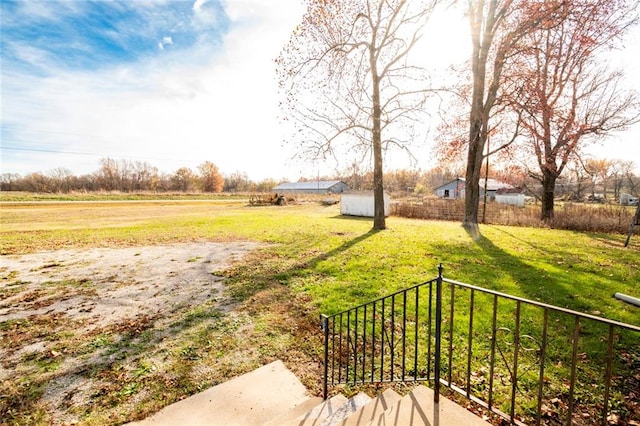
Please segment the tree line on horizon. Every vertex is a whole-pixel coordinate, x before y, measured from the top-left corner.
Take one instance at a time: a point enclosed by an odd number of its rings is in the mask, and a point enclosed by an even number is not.
[[[40,193],[116,192],[129,193],[141,192],[174,193],[259,193],[271,192],[277,185],[287,180],[270,178],[254,181],[244,172],[239,171],[223,175],[214,163],[205,161],[194,170],[184,166],[171,173],[161,173],[159,169],[146,162],[123,160],[118,161],[108,158],[101,160],[101,166],[96,172],[78,176],[63,168],[55,168],[46,173],[36,172],[22,176],[15,173],[4,173],[0,175],[0,190]],[[636,197],[640,196],[640,175],[636,174],[636,164],[631,160],[589,159],[584,162],[573,162],[568,167],[568,175],[559,180],[556,196],[565,200],[582,201],[590,197],[605,200],[618,200],[622,193],[628,193]],[[385,191],[400,196],[431,196],[436,188],[464,175],[464,167],[459,162],[439,165],[427,170],[395,170],[384,173]],[[512,185],[538,200],[542,200],[542,187],[523,167],[510,166],[505,168],[483,169],[484,176]],[[373,190],[373,171],[366,169],[361,169],[357,162],[349,167],[331,175],[308,177],[302,177],[297,181],[336,180],[346,183],[350,189],[358,191]]]

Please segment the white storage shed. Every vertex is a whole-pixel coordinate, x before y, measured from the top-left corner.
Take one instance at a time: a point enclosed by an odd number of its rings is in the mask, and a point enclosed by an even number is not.
[[[343,193],[341,196],[341,214],[345,215],[367,217],[374,217],[374,195],[372,191],[365,192],[353,192]],[[384,208],[385,216],[389,216],[390,212],[390,196],[388,193],[384,193]]]

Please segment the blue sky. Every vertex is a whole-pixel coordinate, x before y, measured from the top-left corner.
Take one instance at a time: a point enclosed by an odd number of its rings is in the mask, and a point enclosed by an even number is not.
[[[260,170],[265,158],[273,155],[277,163],[275,170],[286,168],[289,155],[279,151],[283,136],[278,129],[276,86],[273,61],[301,16],[302,10],[298,0],[135,0],[1,0],[2,68],[1,171],[23,174],[65,168],[76,174],[96,172],[103,157],[147,162],[168,173],[184,166],[193,168],[205,161],[213,161],[225,172],[244,171],[256,179],[280,174]]]
[[[295,147],[283,143],[285,135],[280,123],[274,61],[303,14],[300,0],[1,0],[0,22],[1,50],[0,173],[47,173],[61,167],[77,174],[97,172],[102,157],[146,162],[169,174],[181,167],[195,168],[204,161],[214,161],[223,173],[246,172],[251,179],[308,177],[333,172],[333,164],[293,162]],[[461,16],[452,14],[432,19],[426,31],[423,58],[440,65],[442,73],[450,63],[468,58],[468,26]],[[613,137],[604,148],[594,149],[594,154],[610,158],[635,159],[640,171],[640,124],[630,131]],[[639,91],[640,32],[636,29],[620,56],[632,85]],[[429,144],[414,152],[424,170],[434,164]],[[386,165],[390,168],[410,166],[408,157]]]
[[[198,45],[211,53],[222,44],[223,37],[228,32],[230,23],[221,4],[215,1],[204,3],[196,11],[193,1],[175,1],[164,3],[146,0],[130,1],[92,1],[88,0],[69,2],[51,0],[38,2],[2,0],[3,52],[4,65],[19,71],[44,76],[51,74],[51,63],[64,70],[94,70],[124,63],[134,63],[169,53],[163,51],[189,49]]]

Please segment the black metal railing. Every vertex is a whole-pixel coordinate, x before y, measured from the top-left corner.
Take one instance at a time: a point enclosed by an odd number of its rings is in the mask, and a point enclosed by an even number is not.
[[[443,278],[441,265],[436,278],[339,313],[321,318],[324,335],[324,398],[328,395],[329,386],[345,384],[360,385],[396,382],[425,382],[434,388],[435,403],[439,401],[440,387],[445,386],[516,425],[525,421],[537,424],[572,424],[575,418],[586,424],[606,424],[614,401],[619,416],[631,418],[638,415],[638,407],[629,402],[628,395],[638,391],[637,373],[640,368],[640,327],[522,298]]]

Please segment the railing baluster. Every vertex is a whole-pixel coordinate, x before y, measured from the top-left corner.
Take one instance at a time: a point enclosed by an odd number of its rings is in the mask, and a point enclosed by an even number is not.
[[[414,334],[415,332],[414,341],[414,381],[417,381],[418,373],[418,344],[419,332],[418,334],[419,326],[419,287],[415,287],[415,317],[414,321],[415,327]]]
[[[335,336],[336,335],[335,330],[335,324],[336,318],[337,317],[333,316],[332,321],[331,341],[332,355],[332,365],[331,382],[333,386],[335,382],[335,363],[336,359]]]
[[[390,372],[390,380],[393,381],[394,379],[395,354],[395,294],[393,294],[391,298],[391,320],[390,343],[390,353],[391,357]]]
[[[367,306],[369,306],[365,304],[364,306],[363,319],[363,335],[362,340],[363,338],[362,361],[362,383],[364,384],[366,381],[365,375],[366,353],[366,342],[367,336],[366,332],[367,324]]]
[[[346,349],[347,351],[346,356],[346,362],[345,381],[347,382],[349,381],[350,361],[351,338],[351,309],[347,313],[347,321],[346,328],[347,326]]]
[[[497,326],[497,316],[498,300],[497,295],[494,295],[493,302],[492,326],[491,349],[490,358],[489,381],[489,389],[488,406],[490,410],[493,405],[493,391],[494,377],[495,361],[495,357]]]
[[[407,293],[405,290],[403,293],[403,314],[402,337],[402,380],[405,380],[406,374],[406,362],[405,364],[406,358],[406,321],[407,297]]]
[[[357,367],[358,353],[357,349],[358,337],[358,308],[356,308],[355,311],[354,337],[354,345],[353,349],[354,359],[353,372],[354,378],[353,383],[356,384],[357,380],[357,371],[358,373]]]
[[[381,310],[381,343],[380,366],[380,382],[384,382],[384,363],[385,341],[385,299],[384,297],[381,302],[382,303]]]
[[[516,310],[515,319],[516,323],[515,327],[514,346],[514,357],[512,377],[511,401],[510,414],[510,419],[513,421],[515,418],[515,412],[517,383],[518,365],[518,358],[520,342],[520,307],[521,309],[520,301],[516,301]]]
[[[325,315],[321,315],[321,319],[323,332],[324,336],[324,367],[323,390],[323,399],[326,400],[328,395],[328,371],[329,339],[329,318]]]
[[[338,366],[338,382],[340,383],[342,380],[342,357],[343,353],[342,349],[343,331],[343,315],[341,312],[340,316],[339,335],[339,350],[338,355],[339,359]]]
[[[436,310],[435,339],[436,337],[435,346],[435,353],[434,368],[435,372],[434,385],[434,401],[437,405],[439,402],[440,387],[441,351],[441,329],[442,307],[442,264],[440,264],[438,269],[439,273],[436,283]],[[434,411],[437,407],[434,404]]]
[[[544,383],[544,376],[546,353],[548,325],[548,309],[545,308],[544,311],[543,319],[542,340],[540,358],[539,384],[538,388],[537,415],[536,425],[541,425],[541,418],[542,402]]]
[[[372,308],[373,311],[372,316],[372,343],[371,366],[371,383],[373,383],[375,378],[375,355],[376,333],[376,301],[374,301]]]
[[[455,294],[454,285],[450,285],[450,298],[451,296],[450,305],[449,332],[449,340],[448,363],[448,382],[450,386],[452,383],[452,367],[453,345],[453,337],[454,315],[454,306]]]
[[[580,324],[580,318],[577,316],[575,316],[574,331],[573,338],[572,361],[570,384],[567,425],[571,425],[572,421],[574,405],[574,391],[576,376],[577,361],[578,347]]]
[[[427,330],[428,337],[427,360],[427,377],[429,381],[431,377],[431,356],[432,350],[431,352],[432,346],[432,321],[433,289],[433,281],[429,285],[429,290],[428,315],[427,324],[428,332]]]
[[[608,410],[609,396],[612,374],[613,348],[614,327],[611,323],[609,326],[609,331],[607,343],[607,356],[606,363],[605,384],[604,401],[603,408],[602,423],[606,425],[608,414]]]
[[[470,294],[469,326],[467,363],[467,372],[466,385],[467,397],[471,396],[470,395],[471,385],[471,365],[472,355],[473,333],[474,293],[474,289],[471,289]]]

